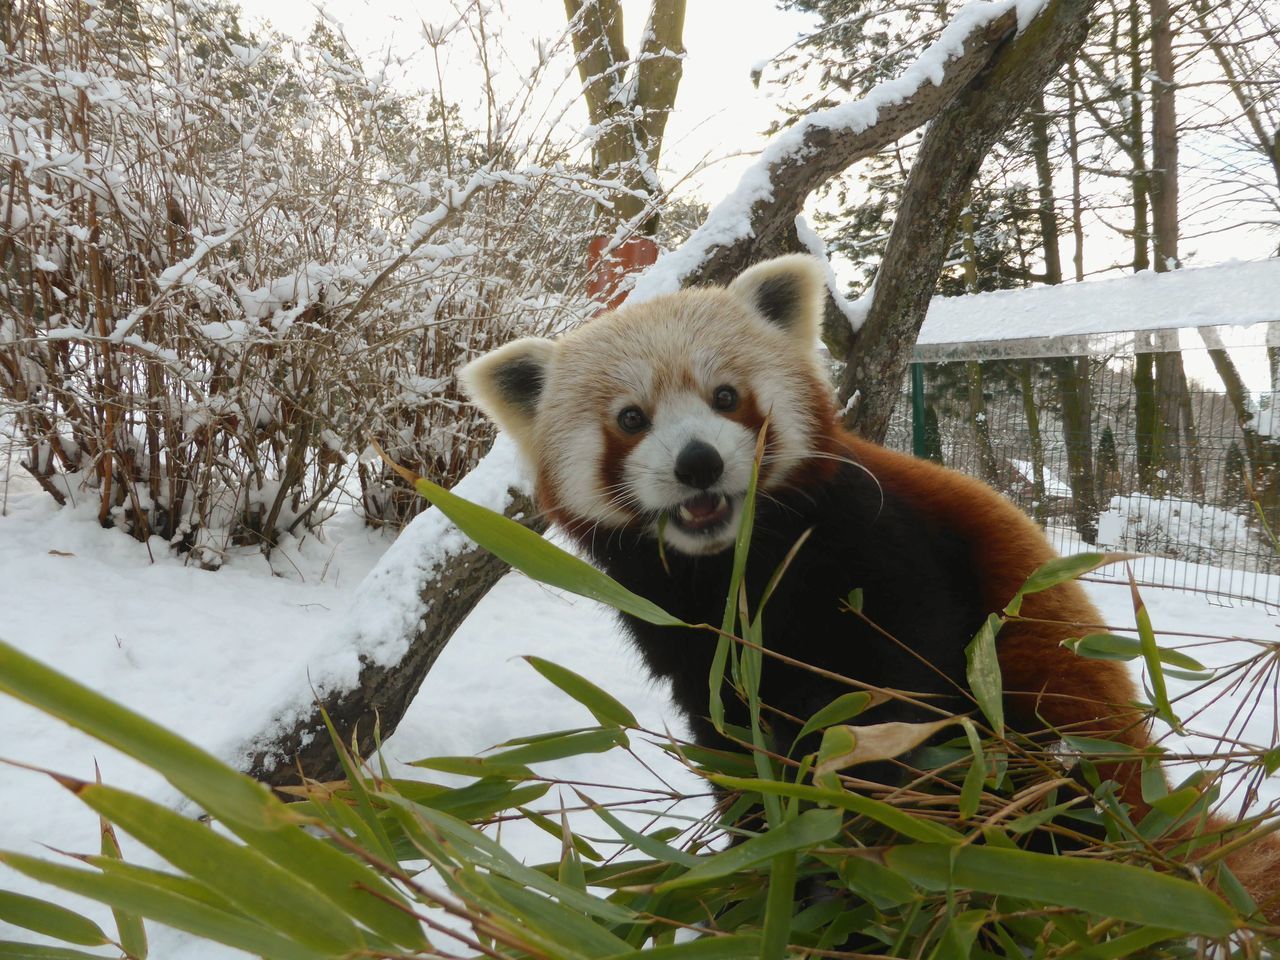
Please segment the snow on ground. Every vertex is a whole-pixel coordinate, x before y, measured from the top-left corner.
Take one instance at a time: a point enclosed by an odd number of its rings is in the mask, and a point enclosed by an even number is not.
[[[329,657],[332,637],[348,635],[359,585],[390,544],[386,537],[364,529],[351,513],[334,518],[322,542],[309,538],[288,545],[271,565],[249,551],[213,574],[187,566],[156,542],[154,565],[141,544],[97,526],[89,507],[57,510],[43,493],[9,491],[8,515],[0,518],[0,636],[229,759],[306,685],[309,659]],[[637,657],[619,636],[610,614],[590,601],[564,596],[513,573],[492,590],[444,651],[386,750],[397,775],[422,776],[400,764],[420,757],[473,753],[514,737],[590,723],[587,713],[542,679],[518,657],[532,652],[580,672],[631,706],[648,729],[681,731],[664,689],[648,679]],[[0,726],[7,734],[0,756],[88,777],[97,759],[107,782],[177,805],[173,790],[139,765],[20,704],[0,698]],[[5,816],[0,821],[0,848],[44,855],[41,843],[71,850],[97,849],[96,819],[67,793],[37,773],[0,767]],[[1280,618],[1257,607],[1221,608],[1193,595],[1149,588],[1143,592],[1156,628],[1276,640]],[[640,763],[619,753],[548,764],[544,772],[564,779],[646,788],[662,785]],[[153,955],[212,960],[234,953],[152,926]],[[558,856],[558,843],[538,830],[508,828],[502,841],[532,863]],[[1127,587],[1089,584],[1109,624],[1133,623]],[[1196,717],[1189,702],[1178,703],[1192,729],[1213,735],[1228,728],[1233,704],[1229,700]],[[638,752],[647,764],[680,790],[695,792],[695,780],[651,746]],[[1233,658],[1246,643],[1191,648],[1192,655],[1219,663]],[[1276,739],[1269,708],[1249,726],[1248,739],[1270,743]],[[0,887],[49,896],[49,891],[5,870]],[[75,905],[110,930],[109,912],[80,900]],[[596,800],[646,796],[586,787]],[[1258,802],[1280,799],[1280,779],[1269,780]],[[126,839],[126,855],[147,864],[147,853]],[[0,924],[0,939],[31,936]],[[539,805],[554,808],[561,801],[553,790]],[[695,815],[703,808],[695,803],[680,812]],[[1186,685],[1173,680],[1174,695]]]

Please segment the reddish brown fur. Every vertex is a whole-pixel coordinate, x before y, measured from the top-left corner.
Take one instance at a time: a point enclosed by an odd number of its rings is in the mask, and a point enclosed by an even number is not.
[[[1149,727],[1136,705],[1139,694],[1126,668],[1119,662],[1082,658],[1060,644],[1062,640],[1098,629],[1103,620],[1078,583],[1071,582],[1025,598],[1020,618],[1007,622],[998,635],[998,653],[1012,726],[1025,733],[1048,727],[1062,732],[1121,741],[1139,750],[1151,744]],[[940,525],[953,529],[975,546],[975,564],[982,573],[984,607],[1001,611],[1033,571],[1055,556],[1037,525],[1020,510],[978,480],[841,432],[839,438],[844,450],[873,473],[885,489],[891,490]],[[1280,838],[1273,834],[1227,857],[1227,862],[1273,923],[1280,923]],[[1102,766],[1099,772],[1121,784],[1121,798],[1131,806],[1135,823],[1151,810],[1142,797],[1139,762]],[[1219,818],[1210,822],[1204,832],[1222,831],[1231,825]]]

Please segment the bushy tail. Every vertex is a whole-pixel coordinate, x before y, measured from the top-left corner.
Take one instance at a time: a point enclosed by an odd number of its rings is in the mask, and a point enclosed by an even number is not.
[[[1228,866],[1258,904],[1262,913],[1270,923],[1280,925],[1280,834],[1272,833],[1262,837],[1226,857]]]

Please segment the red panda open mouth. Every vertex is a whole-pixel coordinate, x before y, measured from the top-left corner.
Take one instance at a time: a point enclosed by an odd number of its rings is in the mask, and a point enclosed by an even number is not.
[[[719,527],[728,520],[732,512],[732,503],[723,493],[702,493],[685,501],[671,510],[670,515],[672,521],[681,529],[690,532],[705,532]]]

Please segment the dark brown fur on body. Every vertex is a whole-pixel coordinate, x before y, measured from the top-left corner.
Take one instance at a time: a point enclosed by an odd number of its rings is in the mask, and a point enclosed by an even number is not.
[[[686,440],[717,445],[726,477],[713,488],[737,509],[758,431],[768,415],[769,428],[746,580],[754,608],[764,585],[803,532],[813,530],[765,609],[764,636],[770,649],[868,684],[923,693],[946,712],[973,710],[965,685],[964,648],[989,613],[1002,610],[1029,575],[1055,555],[1033,520],[975,478],[855,438],[840,429],[828,377],[813,354],[823,283],[820,269],[806,258],[787,257],[752,268],[729,288],[686,291],[604,315],[556,342],[521,340],[478,361],[463,374],[469,392],[515,437],[535,467],[539,495],[546,512],[616,579],[690,623],[719,623],[728,583],[733,526],[671,531],[681,494],[669,473]],[[1078,584],[1068,583],[1025,598],[1020,617],[1004,625],[997,644],[1010,726],[1024,733],[1064,733],[1115,740],[1140,751],[1151,743],[1136,687],[1123,663],[1079,657],[1060,643],[1099,627],[1102,618]],[[704,631],[661,628],[623,618],[653,674],[671,680],[674,697],[701,743],[722,743],[706,718],[707,680],[714,639]],[[805,718],[849,688],[773,661],[762,679],[762,699],[792,717]],[[1266,841],[1235,853],[1228,863],[1280,923],[1280,842]],[[1139,763],[1100,765],[1100,774],[1116,780],[1136,822],[1150,810],[1141,795]],[[938,713],[897,701],[874,707],[857,722],[930,719]],[[865,614],[882,632],[841,609],[840,603],[855,587],[863,589]],[[736,388],[735,403],[722,411],[709,406],[723,384]],[[644,429],[628,430],[619,412],[634,409],[644,414]],[[775,716],[774,742],[784,746],[796,730]],[[728,720],[743,724],[742,706],[726,695]],[[665,521],[665,563],[656,538]]]

